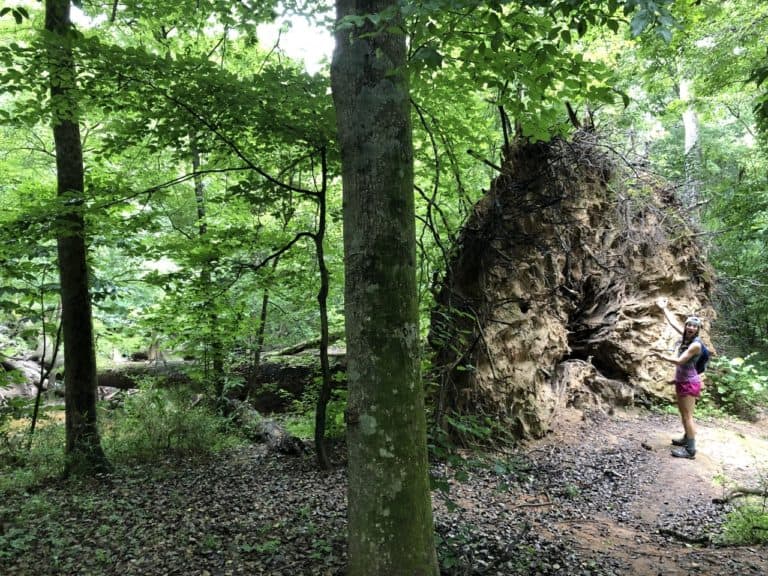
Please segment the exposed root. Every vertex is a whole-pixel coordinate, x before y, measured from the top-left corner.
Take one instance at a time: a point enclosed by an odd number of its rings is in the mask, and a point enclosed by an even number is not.
[[[686,534],[670,528],[660,528],[658,533],[663,535],[668,536],[680,541],[691,544],[706,545],[711,545],[713,541],[711,536],[707,534],[699,536],[694,536]]]
[[[763,488],[736,487],[728,492],[723,498],[713,498],[712,502],[716,504],[725,504],[738,498],[750,496],[758,496],[764,498],[768,498],[768,489]]]

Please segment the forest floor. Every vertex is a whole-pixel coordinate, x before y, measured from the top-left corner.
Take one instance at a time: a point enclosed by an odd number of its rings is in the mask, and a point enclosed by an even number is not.
[[[587,418],[565,418],[550,436],[462,468],[463,474],[439,465],[434,472],[449,479],[450,491],[433,493],[442,575],[697,575],[720,574],[761,575],[768,574],[768,547],[728,547],[716,544],[725,516],[734,506],[712,503],[734,485],[754,486],[766,481],[768,454],[768,416],[754,423],[720,419],[699,421],[698,453],[695,460],[678,460],[669,455],[669,440],[680,433],[676,416],[637,412]],[[318,472],[311,454],[299,457],[267,453],[263,446],[242,447],[205,461],[171,460],[156,465],[119,469],[113,475],[85,483],[52,483],[20,498],[0,503],[0,574],[5,575],[235,575],[340,575],[345,572],[346,480],[341,446],[336,449],[338,466],[330,472]]]

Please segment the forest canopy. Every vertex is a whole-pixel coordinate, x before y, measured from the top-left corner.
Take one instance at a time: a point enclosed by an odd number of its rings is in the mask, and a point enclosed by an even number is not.
[[[659,403],[673,393],[646,352],[669,337],[655,322],[669,314],[700,314],[714,355],[704,407],[754,419],[766,400],[768,377],[768,51],[768,3],[756,0],[556,0],[302,1],[0,0],[0,469],[10,471],[0,490],[26,495],[27,486],[53,476],[103,478],[135,464],[262,443],[281,457],[312,454],[318,467],[331,472],[341,451],[347,465],[348,574],[434,574],[451,562],[436,552],[431,487],[449,482],[432,467],[454,464],[457,444],[484,446],[552,433],[563,407],[610,414],[616,405]],[[334,39],[334,50],[311,68],[284,48],[298,21]],[[25,550],[28,544],[7,522],[0,507],[0,540]],[[655,307],[655,296],[671,296],[672,312]],[[584,400],[594,390],[610,406]],[[265,552],[245,542],[239,552]],[[498,474],[517,475],[506,462]],[[277,26],[268,42],[263,26]]]
[[[90,258],[100,352],[134,352],[159,325],[175,340],[170,347],[204,348],[209,334],[198,329],[194,310],[214,307],[226,348],[245,346],[258,328],[260,292],[281,278],[272,304],[281,308],[264,327],[274,348],[316,334],[316,312],[304,296],[314,283],[313,260],[306,249],[288,250],[273,269],[273,255],[315,225],[320,148],[328,152],[328,253],[331,325],[342,327],[340,281],[340,203],[328,78],[321,73],[310,77],[275,48],[258,44],[257,25],[274,17],[279,7],[260,3],[261,11],[231,11],[226,3],[210,2],[189,13],[170,6],[116,4],[107,11],[86,2],[75,48],[86,167]],[[686,182],[686,146],[691,146],[697,209],[721,277],[720,306],[725,310],[716,326],[735,356],[764,348],[767,309],[759,296],[765,279],[761,259],[765,227],[764,154],[754,152],[764,146],[765,90],[764,7],[747,3],[677,2],[627,13],[615,3],[576,6],[569,2],[527,3],[516,9],[458,3],[448,12],[438,3],[407,9],[416,173],[420,301],[424,319],[432,304],[430,288],[468,211],[492,176],[505,130],[498,109],[525,136],[537,139],[568,131],[567,102],[581,115],[590,113],[600,130],[613,135],[626,154],[639,154],[671,180]],[[51,216],[58,210],[50,192],[52,179],[46,73],[36,29],[40,5],[10,3],[3,16],[3,206],[4,234],[21,242],[4,242],[5,310],[17,319],[30,316],[25,298],[55,284],[44,272],[50,269]],[[211,262],[216,302],[206,300],[199,272]],[[204,188],[206,235],[201,235],[194,189]],[[472,27],[482,32],[474,37],[463,32]],[[685,118],[696,118],[695,135]]]

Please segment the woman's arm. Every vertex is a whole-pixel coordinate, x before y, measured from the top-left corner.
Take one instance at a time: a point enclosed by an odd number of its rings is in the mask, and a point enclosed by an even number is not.
[[[697,341],[693,341],[685,351],[678,356],[668,354],[664,354],[658,351],[652,351],[650,355],[654,355],[661,359],[675,364],[676,365],[684,365],[688,363],[701,352],[701,344]]]
[[[656,305],[662,310],[667,321],[676,331],[682,335],[684,331],[684,326],[678,322],[676,318],[672,314],[669,310],[667,306],[668,300],[665,298],[658,298],[656,301]]]

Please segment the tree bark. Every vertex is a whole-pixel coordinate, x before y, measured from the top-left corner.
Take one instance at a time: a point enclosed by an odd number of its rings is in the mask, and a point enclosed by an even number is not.
[[[71,44],[74,38],[71,28],[69,0],[45,0],[45,29],[48,34],[47,43],[50,71],[51,109],[57,171],[57,194],[61,204],[57,224],[58,260],[62,306],[62,325],[64,348],[66,431],[66,475],[74,472],[90,473],[108,470],[109,466],[101,447],[97,425],[96,404],[97,383],[94,338],[88,280],[85,223],[83,212],[84,172],[75,86],[75,67]]]
[[[327,300],[329,292],[329,274],[324,257],[324,241],[326,229],[327,155],[324,148],[322,153],[322,189],[318,197],[318,204],[319,220],[317,230],[313,235],[321,283],[317,297],[320,316],[320,342],[319,351],[321,367],[321,385],[316,406],[315,421],[315,445],[318,463],[321,468],[327,470],[331,468],[331,463],[325,445],[325,436],[328,404],[331,398],[333,382],[332,381],[328,354],[329,342],[329,332],[327,306]]]
[[[406,35],[390,31],[401,24],[399,15],[376,30],[367,27],[352,29],[342,26],[337,30],[331,76],[342,164],[345,267],[345,307],[349,395],[346,415],[349,452],[348,487],[349,576],[438,575],[427,467],[426,427],[421,380],[415,258],[415,229],[413,183],[413,151],[406,66]],[[396,0],[379,1],[336,0],[337,18],[398,10]]]

